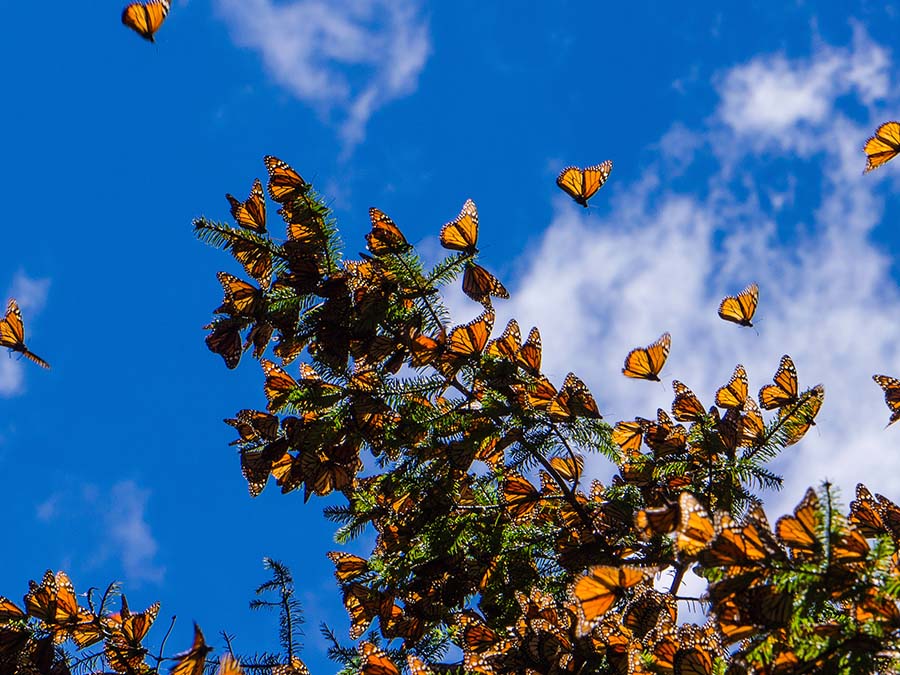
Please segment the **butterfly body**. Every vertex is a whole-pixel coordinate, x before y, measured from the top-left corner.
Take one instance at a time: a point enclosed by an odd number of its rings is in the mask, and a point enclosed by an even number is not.
[[[155,34],[159,29],[164,21],[170,9],[170,0],[152,0],[148,2],[135,2],[128,5],[123,9],[121,20],[123,24],[130,28],[143,38],[151,42],[155,42]]]

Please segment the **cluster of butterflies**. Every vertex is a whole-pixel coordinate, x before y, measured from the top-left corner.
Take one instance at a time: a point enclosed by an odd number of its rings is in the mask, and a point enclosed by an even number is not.
[[[121,19],[123,24],[133,30],[143,38],[151,42],[155,41],[155,35],[162,25],[170,10],[170,0],[147,0],[143,2],[134,2],[127,5],[123,10]]]
[[[107,606],[115,594],[112,585],[99,599],[99,606],[95,606],[95,588],[87,593],[88,607],[80,606],[73,584],[65,572],[48,570],[40,583],[30,581],[23,608],[10,599],[0,596],[0,671],[7,673],[38,673],[52,675],[71,675],[69,663],[57,647],[70,640],[78,650],[86,650],[102,643],[102,648],[93,656],[84,658],[102,658],[111,673],[118,675],[148,675],[159,672],[158,663],[155,669],[145,662],[150,652],[143,642],[158,616],[160,606],[158,602],[141,612],[132,612],[124,595],[120,595],[121,605],[119,611],[108,611]],[[212,649],[207,646],[200,628],[194,623],[194,639],[190,649],[174,657],[170,675],[202,675],[207,666],[206,657]],[[271,675],[310,675],[304,663],[295,657],[291,663],[273,666]],[[227,654],[220,663],[216,675],[243,675],[243,669],[233,656]]]

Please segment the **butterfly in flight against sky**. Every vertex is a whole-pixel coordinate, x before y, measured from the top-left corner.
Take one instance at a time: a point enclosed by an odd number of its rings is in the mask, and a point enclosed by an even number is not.
[[[755,282],[750,284],[743,290],[735,296],[726,296],[721,302],[718,311],[719,317],[725,320],[730,321],[742,326],[753,327],[752,320],[755,313],[758,302],[758,286]]]
[[[885,401],[892,414],[889,421],[888,426],[900,419],[900,380],[886,375],[873,375],[873,380],[883,388]]]
[[[136,32],[145,39],[151,42],[155,42],[154,36],[162,25],[170,9],[170,0],[151,0],[147,2],[135,2],[126,6],[122,13],[122,23]]]
[[[633,349],[626,357],[624,367],[622,371],[627,377],[659,381],[658,375],[665,363],[671,346],[671,336],[667,331],[656,341],[650,345]]]
[[[874,170],[900,154],[900,122],[890,121],[879,126],[874,135],[867,140],[863,148],[867,158],[867,163],[864,173]]]
[[[582,169],[573,166],[567,167],[559,174],[556,181],[558,186],[573,198],[575,202],[587,208],[589,199],[601,188],[608,178],[612,169],[612,161],[606,160],[600,164]]]
[[[21,313],[15,299],[10,299],[8,303],[5,318],[0,321],[0,346],[8,348],[13,351],[20,353],[30,360],[44,368],[50,368],[48,363],[26,348],[24,340],[24,326]]]

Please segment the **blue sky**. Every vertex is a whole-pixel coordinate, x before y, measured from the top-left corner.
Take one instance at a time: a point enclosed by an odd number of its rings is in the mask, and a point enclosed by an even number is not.
[[[246,610],[254,586],[263,580],[262,556],[278,558],[293,567],[308,613],[306,660],[315,672],[331,672],[316,627],[322,619],[341,630],[347,622],[324,552],[335,548],[318,503],[268,490],[251,501],[223,419],[242,407],[263,407],[261,372],[249,358],[233,373],[205,348],[202,328],[222,297],[214,272],[242,273],[233,260],[193,239],[192,217],[227,218],[226,191],[245,197],[270,152],[288,161],[332,200],[350,254],[363,248],[369,205],[385,210],[427,254],[435,255],[437,230],[471,197],[480,212],[482,262],[501,277],[514,298],[498,308],[498,326],[511,316],[543,330],[546,372],[557,383],[572,368],[590,385],[607,420],[647,416],[671,401],[670,389],[620,377],[623,354],[669,330],[674,344],[664,376],[685,381],[708,403],[739,361],[746,364],[754,391],[771,377],[783,352],[793,355],[803,387],[824,382],[827,395],[818,426],[777,464],[788,484],[771,502],[776,513],[798,502],[806,485],[827,477],[843,487],[846,501],[858,479],[895,500],[900,496],[896,434],[871,373],[900,374],[899,164],[862,177],[861,143],[881,121],[900,117],[896,39],[900,6],[882,3],[745,3],[723,12],[720,3],[604,5],[593,3],[444,3],[288,0],[176,0],[154,46],[120,26],[118,3],[5,3],[0,52],[7,66],[3,127],[3,265],[0,288],[21,301],[30,347],[54,366],[49,373],[14,359],[0,358],[0,475],[5,476],[8,551],[0,562],[0,593],[18,599],[46,567],[67,569],[80,590],[121,579],[134,607],[162,600],[161,617],[180,616],[171,646],[188,646],[191,618],[199,621],[210,639],[223,627],[237,635],[237,649],[274,648],[274,620]],[[607,160],[616,163],[611,178],[586,213],[558,191],[553,181],[562,166]],[[717,300],[754,280],[760,283],[759,335],[716,319]],[[451,301],[460,322],[478,310],[458,296]],[[607,480],[610,467],[595,461],[590,471]]]

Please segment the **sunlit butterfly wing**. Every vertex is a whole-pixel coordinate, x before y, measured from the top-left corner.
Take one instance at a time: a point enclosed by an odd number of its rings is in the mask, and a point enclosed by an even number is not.
[[[509,299],[509,292],[498,279],[484,268],[475,263],[469,262],[465,268],[462,285],[463,291],[467,296],[480,303],[489,304],[491,296],[503,299]]]
[[[706,415],[706,411],[702,404],[692,390],[682,383],[677,380],[673,380],[673,386],[676,396],[672,405],[672,414],[676,421],[685,422],[696,422],[701,420]]]
[[[650,345],[633,349],[626,357],[624,367],[622,371],[626,377],[659,381],[658,375],[665,363],[669,353],[671,344],[671,335],[667,332],[661,335],[659,339]]]
[[[443,247],[452,250],[457,250],[467,254],[477,253],[478,223],[478,216],[477,209],[473,201],[470,199],[465,202],[459,215],[453,220],[445,224],[440,233],[440,242]]]
[[[526,340],[518,351],[516,357],[516,362],[528,372],[533,375],[537,376],[540,372],[542,357],[542,343],[540,333],[537,327],[532,327]]]
[[[260,290],[252,285],[226,272],[218,272],[217,277],[224,290],[225,298],[222,306],[216,310],[216,313],[224,313],[249,317],[253,317],[261,306],[262,300],[262,294]]]
[[[0,346],[8,348],[24,356],[35,363],[44,368],[50,368],[49,364],[28,349],[25,344],[24,337],[24,325],[21,312],[15,299],[11,298],[8,302],[5,318],[0,321]]]
[[[706,547],[715,535],[715,527],[706,510],[700,502],[691,494],[687,492],[682,492],[679,499],[679,523],[677,527],[675,540],[676,548],[687,557],[695,556]]]
[[[864,173],[874,170],[900,154],[900,122],[890,121],[879,126],[874,135],[867,140],[863,148],[867,158],[867,163]]]
[[[410,245],[394,221],[383,212],[373,206],[369,211],[372,228],[370,232],[366,235],[367,247],[376,256],[404,253],[410,249]]]
[[[243,352],[241,332],[245,325],[245,321],[239,318],[228,318],[218,320],[206,327],[213,331],[204,339],[209,350],[221,356],[230,370],[237,367]]]
[[[133,30],[145,39],[151,42],[155,41],[154,36],[163,23],[170,9],[170,0],[150,0],[146,2],[135,2],[128,5],[123,9],[121,20],[123,24]]]
[[[775,532],[781,543],[790,548],[794,557],[802,559],[818,556],[822,551],[822,544],[818,536],[822,520],[819,500],[814,490],[809,488],[803,499],[794,510],[794,514],[782,516],[776,523]]]
[[[782,408],[779,413],[779,419],[785,432],[785,445],[788,446],[796,443],[801,440],[811,426],[815,424],[815,420],[824,400],[824,387],[820,384],[807,391],[796,404]]]
[[[304,180],[290,165],[274,156],[266,155],[264,161],[269,175],[268,186],[268,193],[273,200],[282,204],[289,205],[296,199],[306,194],[309,189],[309,185]]]
[[[750,284],[743,290],[735,296],[726,296],[721,302],[718,310],[718,314],[722,319],[736,323],[742,326],[753,327],[752,320],[755,313],[758,302],[758,286],[755,282]]]
[[[455,327],[447,337],[447,351],[451,356],[466,357],[481,354],[485,347],[489,338],[495,316],[493,311],[487,310],[467,324]]]
[[[758,397],[762,408],[769,410],[782,407],[797,401],[798,395],[798,376],[790,355],[783,355],[780,362],[779,367],[774,377],[774,384],[766,385],[760,389]]]
[[[332,551],[326,554],[335,566],[335,577],[341,583],[355,580],[367,573],[369,570],[368,561],[364,558],[349,553]]]
[[[885,402],[891,412],[891,416],[888,423],[888,427],[900,418],[900,380],[886,375],[873,375],[873,380],[883,389],[884,393]],[[2,344],[2,337],[0,337],[0,344]],[[1,331],[3,326],[0,326]]]
[[[594,399],[584,382],[572,373],[568,373],[559,392],[558,403],[574,417],[586,417],[599,420],[602,416]]]
[[[204,637],[198,625],[194,622],[194,638],[192,646],[189,650],[177,656],[175,665],[170,669],[170,675],[202,675],[205,667],[205,659],[207,655],[212,650],[205,642]]]
[[[386,653],[370,642],[365,642],[360,644],[359,649],[362,659],[361,675],[400,675],[400,668],[388,657]]]
[[[230,194],[225,195],[231,206],[231,213],[237,224],[242,227],[260,233],[266,233],[266,207],[264,194],[261,181],[257,177],[254,181],[248,200],[242,202]]]
[[[559,174],[556,181],[558,186],[579,204],[586,207],[589,199],[601,188],[608,178],[612,169],[612,163],[609,159],[599,164],[582,169],[573,166],[567,167]]]
[[[633,587],[642,582],[647,576],[647,572],[643,569],[631,566],[624,566],[620,567],[602,565],[592,567],[588,574],[581,577],[576,581],[572,590],[572,598],[579,608],[585,621],[590,623],[601,617],[608,612],[625,589]]]
[[[632,421],[618,421],[614,427],[611,438],[612,442],[619,446],[624,452],[637,452],[641,446],[644,432],[649,424],[647,420],[641,419],[637,419]]]
[[[511,474],[504,481],[503,495],[506,511],[513,520],[517,520],[530,516],[541,499],[541,494],[528,479],[520,475]]]
[[[748,383],[746,371],[742,365],[738,364],[735,369],[730,381],[724,386],[717,390],[715,399],[718,406],[724,408],[739,408],[743,406],[748,394]]]
[[[502,334],[497,338],[489,342],[485,350],[488,355],[509,360],[514,360],[521,347],[521,339],[519,326],[515,319],[511,319]]]
[[[264,393],[268,402],[268,408],[270,412],[275,412],[281,408],[287,400],[291,393],[297,389],[299,385],[296,381],[281,368],[272,362],[267,360],[262,360],[261,363],[265,376]]]
[[[865,536],[875,537],[888,532],[882,519],[880,505],[865,485],[861,483],[856,485],[856,499],[850,503],[850,510],[849,521],[858,527]]]

